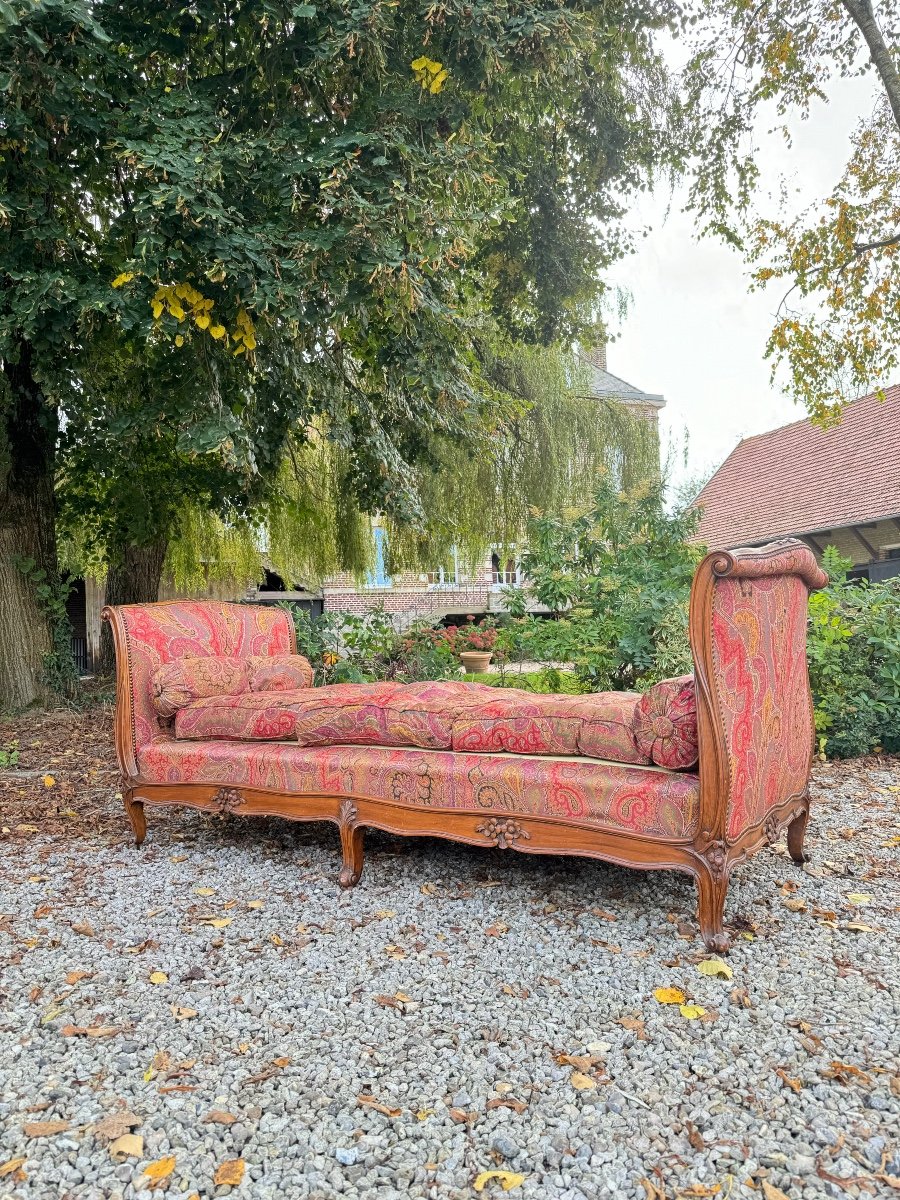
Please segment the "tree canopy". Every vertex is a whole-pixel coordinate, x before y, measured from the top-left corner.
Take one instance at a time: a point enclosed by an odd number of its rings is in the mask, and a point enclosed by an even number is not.
[[[751,5],[739,0],[704,0],[692,7],[693,56],[686,77],[685,105],[696,154],[691,201],[707,231],[723,236],[744,251],[758,287],[774,282],[784,293],[767,349],[775,365],[785,365],[787,389],[820,422],[836,418],[843,403],[895,379],[900,358],[900,13],[894,5],[863,0],[769,0]],[[872,111],[861,115],[844,172],[829,195],[798,216],[762,211],[755,201],[760,180],[756,126],[773,115],[783,134],[788,113],[807,115],[814,101],[828,98],[829,85],[838,78],[867,72],[875,76],[877,97]]]

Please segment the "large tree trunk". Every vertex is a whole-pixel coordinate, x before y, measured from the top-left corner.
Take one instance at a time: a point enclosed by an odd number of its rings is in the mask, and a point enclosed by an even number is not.
[[[42,582],[55,589],[59,584],[55,533],[54,462],[58,427],[56,410],[48,404],[33,375],[30,344],[22,342],[18,362],[2,362],[9,396],[0,398],[0,708],[18,709],[50,695],[45,673],[46,659],[54,650],[53,632],[47,611],[38,602],[35,580],[17,563],[32,562],[31,574],[43,571]]]
[[[118,561],[110,566],[106,580],[105,603],[111,605],[154,602],[158,599],[160,581],[167,548],[167,540],[162,540],[147,546],[128,545],[123,547]],[[104,621],[101,630],[97,662],[94,669],[100,674],[111,674],[115,667],[115,654],[109,625]]]

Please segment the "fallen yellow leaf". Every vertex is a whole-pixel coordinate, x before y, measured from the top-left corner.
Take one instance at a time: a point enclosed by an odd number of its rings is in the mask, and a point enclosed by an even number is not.
[[[773,1185],[767,1180],[763,1180],[762,1185],[763,1195],[766,1200],[789,1200],[788,1196],[780,1189]]]
[[[27,1137],[41,1137],[52,1136],[58,1133],[69,1130],[70,1126],[69,1121],[61,1119],[62,1120],[54,1120],[34,1122],[27,1123],[23,1125],[23,1131]]]
[[[195,895],[207,897],[215,894],[215,889],[207,887],[196,887],[192,889],[192,890]]]
[[[213,1182],[218,1186],[225,1185],[236,1186],[241,1183],[245,1169],[245,1163],[242,1159],[226,1160],[220,1164],[214,1175]]]
[[[520,1186],[525,1181],[525,1176],[520,1174],[507,1171],[494,1170],[482,1172],[478,1175],[473,1185],[476,1191],[482,1192],[489,1181],[495,1178],[500,1183],[503,1190],[508,1191]]]
[[[579,1071],[573,1071],[570,1077],[571,1086],[577,1090],[588,1090],[595,1089],[597,1085],[596,1081],[590,1077]]]
[[[384,910],[375,911],[374,918],[380,920],[393,918],[396,915],[395,910],[386,909]]]
[[[250,909],[259,909],[263,907],[263,901],[259,900],[254,900],[247,903],[249,904],[246,906]]]
[[[271,943],[277,946],[283,945],[283,941],[281,937],[277,933],[273,933],[269,935],[269,939]]]
[[[719,977],[729,980],[733,978],[733,969],[720,958],[716,957],[704,960],[697,964],[697,968],[699,972],[706,976],[713,977]]]
[[[173,1005],[171,1007],[172,1013],[176,1020],[185,1020],[198,1016],[198,1011],[190,1008]]]
[[[203,919],[200,923],[209,925],[216,929],[221,929],[225,928],[231,924],[233,919],[234,918],[228,918],[213,918]]]
[[[8,1161],[0,1166],[0,1178],[17,1171],[26,1162],[26,1158],[23,1156]]]
[[[166,973],[162,971],[153,971],[149,977],[149,981],[154,984],[163,984],[169,981]]]
[[[120,1136],[111,1143],[108,1148],[111,1157],[126,1156],[143,1158],[143,1136],[129,1133]]]
[[[51,788],[55,785],[56,781],[54,776],[50,774],[45,774],[42,778],[43,783],[46,788]]]
[[[873,898],[871,894],[859,893],[852,893],[847,896],[847,900],[854,905],[867,905],[871,903]]]
[[[171,1175],[174,1170],[176,1163],[176,1156],[167,1156],[149,1164],[144,1170],[143,1174],[155,1182],[161,1181]]]
[[[659,1003],[664,1004],[683,1004],[686,999],[684,992],[681,989],[673,987],[659,987],[654,990],[654,996]]]
[[[696,1019],[704,1015],[706,1010],[702,1006],[691,1004],[681,1004],[679,1010],[683,1018],[690,1020]]]

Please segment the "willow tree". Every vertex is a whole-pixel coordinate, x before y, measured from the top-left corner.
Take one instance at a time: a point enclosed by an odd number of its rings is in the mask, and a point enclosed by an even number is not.
[[[601,286],[587,277],[620,249],[618,196],[644,179],[659,158],[666,97],[652,35],[674,18],[672,3],[525,1],[509,8],[484,0],[427,4],[332,0],[314,5],[274,0],[198,1],[186,8],[127,0],[6,0],[0,7],[0,272],[0,357],[4,363],[0,701],[19,705],[34,697],[49,648],[50,605],[41,612],[28,572],[56,579],[53,479],[60,409],[64,412],[66,505],[90,518],[104,499],[122,510],[104,523],[110,532],[104,553],[141,592],[149,572],[127,570],[128,555],[167,544],[177,526],[178,504],[159,503],[160,527],[139,529],[132,517],[158,462],[163,488],[172,476],[161,460],[174,451],[183,502],[207,495],[226,517],[244,511],[278,475],[288,443],[322,427],[343,453],[343,486],[361,512],[380,511],[407,525],[426,520],[415,469],[437,437],[463,438],[492,419],[467,314],[472,305],[490,311],[520,338],[546,341],[584,329]],[[98,402],[103,353],[132,356],[128,374],[141,384],[108,405]],[[210,478],[199,487],[185,477],[192,467]]]
[[[686,105],[696,153],[692,203],[707,230],[727,239],[745,254],[757,286],[779,286],[782,297],[767,348],[775,366],[785,365],[788,391],[821,423],[838,417],[842,405],[865,391],[894,382],[900,362],[900,12],[895,4],[862,0],[768,0],[750,5],[742,0],[706,0],[693,6],[694,55],[686,75]],[[860,113],[844,172],[831,191],[797,216],[756,204],[760,181],[757,124],[775,114],[776,125],[786,137],[785,118],[792,113],[805,117],[814,101],[827,100],[833,80],[859,74],[872,76],[875,101],[871,110]]]

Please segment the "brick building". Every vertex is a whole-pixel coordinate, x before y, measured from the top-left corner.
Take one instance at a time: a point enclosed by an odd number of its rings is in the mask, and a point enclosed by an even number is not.
[[[854,563],[853,575],[876,580],[900,574],[900,385],[886,389],[883,400],[873,393],[845,407],[841,424],[824,430],[807,419],[741,441],[701,491],[693,505],[703,511],[696,539],[714,549],[757,544],[791,535],[803,539],[819,558],[829,544]]]

